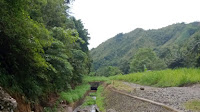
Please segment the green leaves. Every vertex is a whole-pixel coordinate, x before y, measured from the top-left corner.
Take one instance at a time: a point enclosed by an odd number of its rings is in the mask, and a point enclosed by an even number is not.
[[[132,61],[130,65],[130,71],[133,72],[141,72],[147,70],[158,70],[166,68],[166,66],[164,62],[156,56],[155,52],[154,52],[150,49],[139,49],[139,50],[134,56]]]
[[[6,72],[0,75],[0,85],[5,87],[16,92],[20,93],[24,95],[30,100],[35,101],[41,96],[47,94],[50,92],[58,92],[69,89],[72,83],[75,84],[79,84],[82,80],[82,75],[87,73],[89,68],[89,61],[88,55],[86,51],[82,51],[80,44],[84,44],[86,41],[79,37],[79,33],[76,28],[73,21],[69,19],[66,11],[68,8],[64,0],[1,0],[0,3],[0,61],[0,68]],[[87,33],[84,35],[87,36]]]
[[[107,67],[103,67],[97,70],[95,74],[97,76],[107,76],[105,77],[117,75],[119,74],[122,74],[121,70],[117,67],[109,66],[105,66]]]
[[[67,45],[70,44],[71,44],[77,41],[78,40],[80,40],[78,32],[74,29],[64,29],[60,27],[54,27],[52,30],[52,35],[54,38],[59,40],[63,42],[63,44]]]

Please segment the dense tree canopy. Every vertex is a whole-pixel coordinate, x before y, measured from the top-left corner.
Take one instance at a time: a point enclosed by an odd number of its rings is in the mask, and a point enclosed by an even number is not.
[[[160,70],[166,68],[166,66],[164,62],[160,59],[157,56],[153,50],[149,49],[139,49],[139,51],[135,54],[131,63],[130,64],[130,72],[141,72],[146,70],[144,69],[149,70]]]
[[[26,97],[28,100],[35,101],[41,96],[45,96],[52,92],[56,92],[57,93],[67,89],[71,88],[71,85],[75,85],[82,82],[83,75],[88,74],[90,69],[91,62],[89,58],[88,49],[87,45],[89,39],[87,30],[84,27],[81,21],[69,16],[67,12],[68,8],[69,8],[66,2],[71,2],[68,0],[22,0],[1,0],[0,3],[0,70],[0,86],[7,88],[10,92],[14,93],[18,93]]]
[[[103,67],[97,70],[95,74],[93,75],[98,76],[106,76],[107,77],[116,75],[121,74],[122,74],[121,70],[117,67],[110,66],[107,66]]]

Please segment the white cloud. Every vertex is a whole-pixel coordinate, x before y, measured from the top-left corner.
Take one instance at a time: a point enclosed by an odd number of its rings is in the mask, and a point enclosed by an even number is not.
[[[75,17],[82,20],[86,29],[87,29],[90,34],[91,40],[88,42],[90,43],[89,48],[97,47],[99,44],[121,32],[125,33],[133,30],[136,28],[151,29],[155,29],[167,26],[168,25],[179,22],[185,22],[187,23],[200,20],[200,13],[199,15],[200,7],[199,8],[200,0],[122,0],[75,0],[71,11],[73,12]]]

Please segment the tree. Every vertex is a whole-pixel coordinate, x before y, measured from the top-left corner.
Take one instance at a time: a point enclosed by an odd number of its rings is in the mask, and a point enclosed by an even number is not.
[[[77,29],[78,34],[79,32],[79,37],[85,42],[79,42],[80,46],[82,50],[83,51],[87,53],[88,51],[88,47],[89,43],[88,42],[90,38],[90,37],[87,36],[89,35],[87,29],[85,29],[82,22],[80,21],[82,20],[77,20],[73,17],[71,18],[74,23],[75,27],[75,29]]]
[[[0,10],[0,85],[6,88],[10,92],[19,94],[24,96],[30,101],[34,103],[40,103],[37,101],[41,101],[40,97],[45,98],[48,94],[52,93],[57,93],[61,91],[69,89],[72,83],[79,84],[82,80],[82,75],[88,73],[90,59],[87,53],[88,51],[87,47],[88,43],[88,35],[87,31],[80,22],[80,28],[75,26],[74,22],[69,18],[69,15],[66,10],[69,8],[64,0],[1,0],[0,5],[1,9]],[[84,47],[80,47],[82,43]]]
[[[134,55],[133,59],[130,64],[130,72],[141,72],[145,70],[145,69],[150,70],[160,70],[166,68],[166,66],[164,62],[160,59],[157,56],[153,50],[146,48],[142,48],[144,49],[139,49],[137,53]]]
[[[105,66],[107,67],[103,67],[97,70],[96,72],[96,76],[104,76],[109,77],[107,76],[112,76],[120,74],[122,74],[121,70],[117,67],[109,66]]]

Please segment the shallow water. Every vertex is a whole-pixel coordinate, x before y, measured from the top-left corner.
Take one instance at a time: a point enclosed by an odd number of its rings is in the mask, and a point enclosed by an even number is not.
[[[89,105],[91,106],[82,107],[81,105],[77,107],[73,112],[84,112],[82,111],[87,112],[98,112],[96,110],[97,106],[95,105]],[[91,97],[96,100],[96,96],[89,96]],[[92,92],[91,91],[91,93],[92,93]]]

